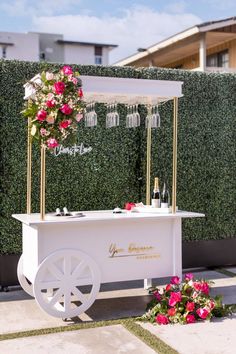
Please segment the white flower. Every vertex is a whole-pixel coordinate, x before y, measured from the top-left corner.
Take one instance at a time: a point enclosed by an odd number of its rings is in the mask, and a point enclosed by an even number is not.
[[[46,72],[46,79],[49,80],[53,80],[54,76],[54,74],[49,72]]]

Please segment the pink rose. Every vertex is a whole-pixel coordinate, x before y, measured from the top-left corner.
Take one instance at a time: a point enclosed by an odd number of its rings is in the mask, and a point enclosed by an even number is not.
[[[153,294],[156,299],[156,300],[161,301],[161,296],[159,292],[157,291],[156,290]]]
[[[75,118],[78,123],[81,119],[83,119],[83,114],[79,113],[78,113]]]
[[[193,286],[196,291],[201,291],[202,287],[202,284],[199,282],[195,282],[194,281]]]
[[[77,85],[78,81],[78,79],[73,77],[72,80],[73,84],[76,85]]]
[[[55,119],[52,115],[48,115],[46,119],[47,123],[50,124],[54,124],[55,120]]]
[[[196,321],[195,316],[193,314],[189,314],[186,316],[186,320],[187,324],[195,323]]]
[[[65,120],[61,122],[60,121],[59,128],[62,129],[66,129],[70,126],[71,122],[71,120]]]
[[[168,316],[171,316],[169,317],[174,316],[175,316],[176,312],[176,308],[172,307],[173,308],[168,309]]]
[[[180,284],[180,278],[177,276],[173,276],[171,279],[170,283],[176,285]]]
[[[61,112],[66,115],[70,115],[73,111],[73,110],[68,104],[64,104],[60,109]]]
[[[211,299],[209,303],[209,306],[211,310],[213,310],[215,306],[215,303],[213,299]]]
[[[40,131],[41,136],[46,136],[50,133],[44,128],[41,128]]]
[[[51,149],[57,147],[59,145],[56,139],[55,138],[51,138],[47,140],[47,145],[49,149]]]
[[[54,76],[54,74],[50,72],[46,72],[46,78],[48,81],[53,80]]]
[[[196,312],[201,319],[206,319],[210,312],[208,309],[204,308],[200,308],[196,310]]]
[[[53,108],[55,105],[55,100],[49,100],[47,101],[46,102],[46,106],[49,108]]]
[[[81,99],[83,96],[83,92],[82,88],[79,88],[78,93],[78,95]]]
[[[204,282],[201,284],[201,290],[205,295],[209,295],[209,287],[208,283]]]
[[[73,69],[69,66],[63,66],[62,71],[64,74],[65,75],[69,75],[73,74]]]
[[[129,211],[133,209],[134,206],[135,208],[135,203],[131,202],[127,202],[125,205],[125,209]]]
[[[37,115],[37,119],[40,121],[44,121],[45,120],[47,116],[47,112],[45,110],[42,110],[38,111]]]
[[[167,292],[171,290],[172,289],[172,285],[171,284],[167,284],[165,290]]]
[[[56,94],[60,95],[63,94],[63,93],[65,89],[65,83],[60,81],[59,81],[55,83],[54,84],[54,89],[56,93]]]
[[[168,305],[172,307],[174,306],[179,302],[180,302],[182,297],[181,296],[181,292],[171,292],[168,304],[170,304]]]
[[[194,310],[195,306],[194,302],[187,302],[186,306],[186,310],[190,312],[192,312]]]
[[[189,273],[185,274],[185,280],[188,281],[192,280],[193,278],[193,274],[192,273]]]
[[[165,315],[159,314],[156,316],[156,322],[161,325],[167,325],[169,323],[168,319]]]

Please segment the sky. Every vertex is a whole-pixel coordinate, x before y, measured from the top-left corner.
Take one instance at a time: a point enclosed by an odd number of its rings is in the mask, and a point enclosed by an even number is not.
[[[146,0],[57,0],[0,0],[0,31],[11,32],[42,32],[64,34],[64,39],[100,43],[115,44],[119,47],[110,51],[110,64],[136,53],[138,48],[147,48],[170,36],[202,22],[217,20],[236,16],[236,0],[230,0]]]

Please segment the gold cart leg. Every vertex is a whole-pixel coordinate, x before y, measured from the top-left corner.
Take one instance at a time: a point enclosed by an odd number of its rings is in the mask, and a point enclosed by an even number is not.
[[[176,213],[176,198],[177,178],[177,136],[178,116],[178,98],[176,97],[174,97],[174,103],[173,122],[173,165],[172,184],[172,213]]]
[[[28,134],[27,153],[27,214],[30,214],[31,212],[31,179],[32,161],[32,148],[31,129],[31,118],[28,118]]]
[[[45,145],[42,145],[41,148],[41,176],[40,193],[40,216],[41,220],[44,220],[45,216],[45,152],[46,148]]]
[[[148,106],[147,119],[147,151],[146,160],[147,158],[146,167],[146,205],[150,205],[150,183],[151,165],[151,140],[152,136],[151,127],[151,106]]]

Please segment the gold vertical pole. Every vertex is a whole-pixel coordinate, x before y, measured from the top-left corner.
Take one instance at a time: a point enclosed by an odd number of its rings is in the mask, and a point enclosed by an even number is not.
[[[151,127],[151,105],[148,106],[147,119],[147,149],[146,160],[147,158],[146,167],[146,205],[150,205],[150,183],[151,165],[151,140],[152,136]]]
[[[32,148],[31,129],[31,119],[32,118],[28,117],[28,133],[27,152],[27,214],[30,214],[31,212],[31,179],[32,161]]]
[[[41,175],[40,192],[40,216],[41,220],[44,220],[45,216],[45,152],[46,148],[44,144],[42,144],[41,147]]]
[[[178,98],[176,97],[174,97],[174,103],[173,122],[173,164],[172,183],[172,213],[176,213],[176,198],[177,178],[177,136],[178,116]]]

